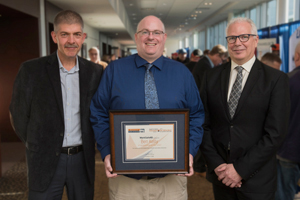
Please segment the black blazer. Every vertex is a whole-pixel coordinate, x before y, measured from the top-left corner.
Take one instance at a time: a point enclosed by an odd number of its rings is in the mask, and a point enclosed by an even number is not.
[[[62,100],[62,95],[58,60],[56,53],[52,55],[28,61],[22,64],[15,81],[10,109],[16,133],[19,137],[26,145],[26,151],[28,170],[28,185],[31,190],[39,191],[43,191],[47,189],[55,172],[62,146],[64,135],[64,116]],[[81,125],[83,149],[87,172],[90,183],[94,186],[95,166],[95,143],[93,131],[89,120],[90,114],[90,102],[99,84],[103,71],[103,67],[95,64],[78,56],[79,65],[80,97],[80,105]]]
[[[290,106],[288,76],[282,72],[274,69],[256,60],[253,65],[243,90],[233,119],[231,121],[227,101],[227,96],[231,63],[227,63],[207,71],[204,77],[203,87],[201,91],[201,97],[205,110],[205,123],[203,124],[204,132],[203,142],[201,148],[207,162],[208,168],[207,178],[210,182],[226,187],[222,182],[217,179],[214,169],[222,163],[233,163],[234,167],[242,178],[242,187],[236,189],[245,192],[263,193],[274,192],[276,189],[276,152],[284,137],[288,129],[289,110]],[[230,151],[228,151],[228,145],[230,141]]]
[[[201,87],[202,79],[203,81],[203,76],[206,70],[208,70],[212,68],[210,62],[206,56],[202,57],[204,58],[201,58],[195,66],[192,73],[193,73],[194,78],[199,91],[200,91]]]

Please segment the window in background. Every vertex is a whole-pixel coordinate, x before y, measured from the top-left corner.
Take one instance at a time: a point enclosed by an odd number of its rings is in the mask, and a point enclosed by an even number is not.
[[[181,39],[179,42],[179,49],[182,49],[183,48],[182,41]]]
[[[209,30],[209,37],[210,35],[209,40],[209,47],[207,48],[212,48],[214,45],[214,27],[210,27]]]
[[[276,0],[271,0],[273,1],[269,1],[267,4],[267,26],[272,26],[276,25]]]
[[[198,39],[199,37],[199,48],[203,51],[206,49],[205,44],[206,46],[205,41],[206,41],[205,36],[205,31],[206,30],[202,31],[197,35],[199,35]]]
[[[254,8],[250,10],[250,18],[255,24],[256,25],[257,25],[256,20],[256,8]]]
[[[289,0],[289,4],[288,17],[288,21],[291,22],[295,20],[295,0]]]
[[[225,41],[225,30],[226,26],[225,25],[225,21],[224,21],[220,23],[219,22],[218,29],[219,32],[218,37],[218,44],[220,44],[224,45]]]
[[[194,38],[193,34],[189,36],[189,46],[187,46],[191,49],[189,50],[192,51],[194,50]]]
[[[199,45],[198,44],[198,32],[195,32],[193,35],[193,45],[194,49],[197,49]]]
[[[185,48],[189,47],[189,38],[187,36],[185,39]]]
[[[219,34],[218,30],[218,26],[217,23],[214,27],[214,41],[213,46],[217,45],[218,43],[218,32]]]
[[[241,17],[245,17],[245,12],[239,12],[241,13],[236,13],[234,14],[234,18]]]

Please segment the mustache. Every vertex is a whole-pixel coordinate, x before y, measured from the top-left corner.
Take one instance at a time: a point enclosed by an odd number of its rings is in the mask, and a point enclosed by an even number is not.
[[[67,44],[65,45],[64,46],[64,47],[69,48],[78,48],[78,45],[74,44]]]

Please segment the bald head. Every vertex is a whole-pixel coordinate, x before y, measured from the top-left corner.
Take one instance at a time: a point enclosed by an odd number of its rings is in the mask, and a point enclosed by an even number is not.
[[[160,24],[162,27],[162,31],[165,32],[165,28],[163,23],[160,19],[155,16],[151,15],[144,17],[138,24],[136,32],[140,31],[141,29],[142,31],[141,26],[142,25],[144,25],[142,24],[146,22],[156,23]]]
[[[296,46],[294,55],[294,59],[295,65],[296,67],[300,66],[300,40]]]
[[[160,19],[154,16],[150,15],[142,19],[139,23],[137,27],[137,31],[135,34],[135,40],[136,42],[138,55],[144,59],[149,63],[151,63],[163,55],[164,46],[167,36],[165,32],[165,30],[164,25]]]

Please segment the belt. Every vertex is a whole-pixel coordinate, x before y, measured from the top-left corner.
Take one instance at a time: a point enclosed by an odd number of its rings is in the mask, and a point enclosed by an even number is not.
[[[62,147],[61,152],[62,153],[70,155],[73,155],[78,153],[82,151],[83,151],[83,147],[81,144],[80,146],[70,147]]]
[[[149,180],[157,178],[157,177],[144,176],[140,179],[147,180]]]

